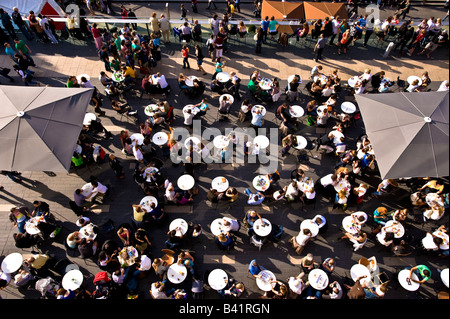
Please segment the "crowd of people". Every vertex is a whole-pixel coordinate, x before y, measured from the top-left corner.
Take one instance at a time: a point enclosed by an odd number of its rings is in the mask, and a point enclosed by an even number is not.
[[[102,132],[105,140],[114,136],[102,125],[100,117],[105,116],[102,92],[109,98],[113,111],[132,118],[136,126],[136,135],[122,129],[119,136],[123,155],[134,158],[133,178],[148,200],[130,205],[131,215],[129,221],[118,226],[112,239],[102,242],[98,240],[106,229],[105,225],[97,225],[87,217],[92,208],[108,201],[112,185],[92,175],[86,185],[75,190],[69,207],[77,214],[76,229],[62,239],[67,252],[78,251],[81,257],[94,259],[99,269],[94,291],[65,289],[55,284],[46,291],[46,296],[60,299],[105,298],[125,295],[132,299],[138,295],[140,281],[152,272],[159,279],[151,284],[150,296],[155,299],[177,299],[202,298],[203,288],[208,274],[200,275],[198,260],[190,248],[204,231],[201,224],[181,222],[172,227],[164,205],[190,206],[195,202],[200,190],[196,187],[185,188],[167,175],[162,167],[172,154],[186,154],[183,163],[183,175],[194,177],[194,170],[205,163],[193,162],[195,157],[206,158],[210,151],[202,141],[183,144],[176,141],[173,135],[174,107],[167,97],[176,94],[163,73],[153,70],[160,63],[164,63],[161,53],[161,45],[169,45],[171,31],[183,41],[181,49],[183,72],[191,68],[189,58],[194,54],[199,72],[207,74],[202,65],[207,54],[198,43],[204,42],[215,67],[209,87],[211,92],[221,95],[217,110],[221,120],[230,120],[232,102],[241,100],[241,79],[235,71],[230,71],[227,79],[221,78],[228,66],[224,61],[230,35],[246,36],[249,31],[244,23],[229,24],[235,13],[240,12],[239,1],[229,0],[227,4],[228,12],[219,17],[215,13],[210,20],[211,35],[209,39],[202,38],[202,29],[197,20],[191,23],[186,20],[186,9],[181,5],[181,24],[173,30],[164,14],[152,13],[149,21],[151,35],[143,37],[134,25],[125,23],[123,27],[108,31],[86,21],[76,28],[68,17],[68,32],[75,37],[92,39],[105,68],[99,75],[100,90],[88,78],[69,75],[65,86],[69,88],[83,87],[95,89],[90,102],[98,115],[85,123],[72,158],[73,168],[107,161],[118,179],[128,178],[118,156],[106,153],[96,135]],[[407,231],[413,225],[441,221],[449,207],[448,186],[445,180],[430,177],[398,180],[383,179],[372,193],[365,177],[375,175],[378,169],[370,137],[362,133],[353,147],[345,135],[360,117],[359,112],[345,112],[340,109],[342,91],[347,91],[350,95],[389,92],[395,81],[386,78],[383,70],[375,73],[369,68],[355,78],[352,85],[345,85],[338,68],[325,73],[323,65],[317,64],[311,69],[310,78],[302,79],[297,73],[288,79],[286,87],[281,87],[279,78],[265,78],[257,68],[250,74],[246,91],[251,97],[242,100],[237,119],[253,128],[263,127],[266,108],[253,107],[257,104],[276,104],[275,117],[282,136],[280,143],[280,155],[283,159],[298,150],[322,151],[335,159],[336,165],[317,180],[307,177],[301,163],[290,175],[289,182],[282,185],[279,171],[262,176],[268,185],[254,193],[247,187],[242,194],[232,185],[222,190],[212,187],[207,191],[206,200],[211,204],[236,202],[240,196],[245,196],[247,205],[258,206],[268,203],[300,203],[303,211],[315,205],[318,199],[327,198],[334,210],[342,210],[342,216],[351,216],[353,226],[339,234],[338,239],[348,241],[354,251],[360,251],[370,238],[383,249],[399,256],[411,254],[417,246],[420,252],[448,259],[448,224],[436,227],[422,238],[412,240]],[[366,16],[356,17],[354,24],[334,16],[310,25],[305,21],[293,34],[283,35],[276,31],[278,23],[274,18],[264,17],[256,30],[256,53],[262,53],[262,44],[268,41],[283,41],[284,36],[300,39],[310,35],[318,44],[314,47],[316,63],[323,59],[321,52],[337,38],[338,55],[347,53],[351,44],[361,39],[365,47],[373,32],[380,42],[390,37],[396,38],[394,50],[400,48],[400,56],[407,47],[409,57],[414,53],[430,55],[439,46],[449,41],[440,19],[426,19],[415,30],[410,19],[400,24],[410,10],[410,1],[400,2],[396,15],[372,30],[367,27]],[[328,229],[327,216],[316,214],[311,222],[288,240],[288,244],[301,258],[299,275],[284,281],[268,280],[271,287],[260,297],[272,299],[342,299],[384,298],[386,283],[371,284],[360,277],[351,282],[340,282],[332,276],[336,261],[330,257],[318,263],[312,253],[304,254],[305,246],[319,234],[325,234]],[[14,239],[17,248],[33,248],[32,254],[11,280],[20,288],[42,278],[51,277],[59,264],[50,253],[36,252],[35,248],[58,238],[61,228],[47,203],[35,200],[31,211],[27,206],[12,207],[8,218],[17,230]],[[57,45],[60,36],[56,33],[51,19],[30,12],[27,23],[20,22],[20,14],[13,16],[14,22],[29,42],[20,39],[8,26],[6,13],[0,8],[3,25],[15,44],[4,41],[5,50],[25,85],[40,85],[33,77],[32,39]],[[281,225],[272,224],[272,231],[264,236],[257,233],[255,223],[267,223],[255,209],[249,209],[244,217],[224,218],[219,222],[221,231],[213,238],[218,249],[229,252],[236,246],[236,236],[245,229],[253,244],[262,246],[269,241],[278,242],[283,231]],[[200,79],[178,73],[179,96],[185,94],[193,103],[182,111],[185,126],[192,127],[194,119],[203,119],[212,107],[204,94],[208,86]],[[350,207],[362,207],[369,198],[383,198],[399,189],[401,183],[410,190],[411,209],[393,210],[383,205],[368,213],[349,211]],[[131,105],[124,101],[124,94],[137,86],[144,93],[163,97],[148,112],[148,118],[142,122]],[[229,278],[225,286],[216,290],[221,298],[239,298],[247,289],[239,279]],[[303,146],[297,135],[302,124],[332,130]],[[152,256],[156,251],[149,238],[153,228],[169,228],[162,256]],[[330,279],[324,290],[314,287],[308,276],[315,268],[324,271]],[[88,1],[84,5],[93,16],[96,9],[114,15],[111,1]],[[425,71],[419,84],[413,81],[404,89],[408,92],[429,91],[430,77]],[[224,138],[228,143],[218,152],[222,161],[229,157],[238,141],[237,135],[230,134]],[[430,278],[430,270],[422,264],[411,269],[422,284]],[[249,273],[258,280],[266,278],[262,274],[265,268],[252,259],[249,264]],[[178,275],[170,271],[172,265],[182,267],[178,274],[189,277],[190,287],[177,283]],[[247,141],[243,150],[246,155],[260,154],[260,146]],[[157,145],[153,136],[166,129],[167,141]],[[308,102],[301,104],[304,114],[298,115],[294,105],[303,103],[301,95],[308,95]],[[133,11],[121,6],[122,18],[134,17]],[[255,16],[260,15],[261,1],[255,1]],[[448,80],[440,85],[439,91],[448,91]],[[192,0],[192,8],[196,13],[198,3]],[[302,82],[306,82],[304,94],[299,88]],[[402,236],[397,236],[398,229],[406,230]],[[283,93],[286,97],[285,101],[278,100]],[[304,157],[295,152],[300,162]],[[210,0],[208,9],[216,4]],[[1,284],[10,284],[2,278]]]

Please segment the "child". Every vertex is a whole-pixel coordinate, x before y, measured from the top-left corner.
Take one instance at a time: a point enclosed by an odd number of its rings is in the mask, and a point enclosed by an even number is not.
[[[187,21],[186,17],[187,15],[188,9],[187,11],[184,7],[184,4],[181,4],[180,11],[181,9],[181,16],[180,20],[186,19],[185,20]]]

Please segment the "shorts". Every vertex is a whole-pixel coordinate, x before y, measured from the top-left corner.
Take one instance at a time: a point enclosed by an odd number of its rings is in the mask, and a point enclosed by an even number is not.
[[[197,60],[197,65],[200,66],[201,66],[203,62],[203,58],[202,60]]]
[[[275,29],[274,31],[269,31],[269,34],[272,35],[276,35],[278,33]]]
[[[438,44],[435,43],[431,41],[432,42],[427,43],[427,46],[426,44],[425,49],[427,49],[431,51],[432,52],[437,49],[438,45]]]

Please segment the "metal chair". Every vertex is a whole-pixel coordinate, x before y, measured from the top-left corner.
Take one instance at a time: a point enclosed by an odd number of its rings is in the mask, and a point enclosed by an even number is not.
[[[256,235],[253,235],[250,240],[251,244],[257,247],[258,247],[259,251],[261,251],[261,249],[264,244],[263,240],[259,239],[258,239]]]

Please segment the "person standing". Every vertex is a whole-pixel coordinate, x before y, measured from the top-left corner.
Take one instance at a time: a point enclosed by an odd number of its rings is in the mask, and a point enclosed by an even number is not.
[[[340,28],[340,23],[338,19],[338,16],[334,17],[336,18],[331,17],[332,21],[331,20],[332,26],[332,33],[333,33],[330,40],[329,44],[332,45],[333,45],[334,40],[337,35],[338,35],[340,31],[339,26]]]
[[[29,61],[31,66],[36,66],[31,56],[31,50],[28,46],[28,45],[23,42],[25,41],[20,40],[17,38],[14,39],[16,49],[23,57]]]
[[[183,58],[183,69],[190,69],[190,65],[188,60],[189,56],[189,48],[185,45],[183,45],[181,50]]]
[[[263,35],[263,42],[266,43],[268,30],[269,28],[269,18],[267,15],[264,20],[261,21],[261,27]]]
[[[315,62],[318,62],[318,60],[323,60],[322,56],[323,50],[325,47],[327,42],[327,38],[324,37],[326,36],[322,33],[316,44],[314,48],[315,56]]]
[[[97,51],[101,51],[103,44],[100,30],[97,28],[97,24],[95,22],[92,26],[91,31],[97,50]]]
[[[12,23],[11,18],[7,12],[5,12],[1,7],[0,9],[0,19],[3,25],[3,26],[8,32],[12,38],[16,38],[17,37],[15,31],[14,32],[14,27]]]
[[[170,43],[170,25],[169,21],[165,16],[164,14],[161,14],[159,21],[161,31],[164,43]]]
[[[31,31],[29,28],[25,23],[22,18],[17,7],[13,7],[13,12],[11,16],[13,21],[17,26],[22,33],[27,39],[29,41],[33,40],[35,38],[31,35]]]
[[[195,45],[195,54],[197,59],[198,71],[202,71],[203,73],[203,75],[205,75],[207,74],[205,70],[203,69],[202,65],[204,57],[204,55],[202,51],[200,46],[199,45]]]

